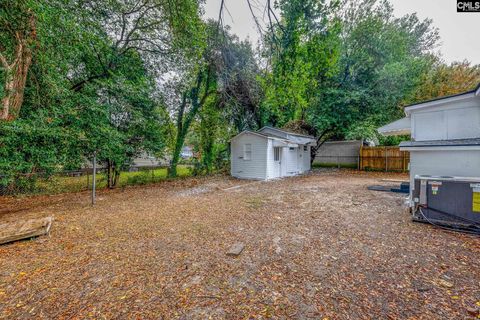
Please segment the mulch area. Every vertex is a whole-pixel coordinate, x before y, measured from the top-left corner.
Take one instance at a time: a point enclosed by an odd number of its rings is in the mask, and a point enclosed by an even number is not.
[[[55,219],[50,236],[0,246],[0,317],[7,319],[31,318],[40,319],[245,319],[252,318],[309,319],[474,319],[480,307],[480,237],[446,231],[424,224],[413,223],[403,207],[405,195],[367,190],[367,186],[378,183],[383,178],[406,179],[406,175],[398,174],[321,170],[305,176],[274,181],[253,183],[222,176],[166,182],[155,185],[99,192],[97,206],[90,207],[88,193],[22,198],[0,198],[0,222],[53,215]],[[246,245],[239,257],[226,256],[230,246],[238,242]],[[242,184],[241,188],[227,189]]]

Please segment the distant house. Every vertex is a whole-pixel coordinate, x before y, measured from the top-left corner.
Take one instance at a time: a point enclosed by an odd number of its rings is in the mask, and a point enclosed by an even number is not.
[[[145,167],[154,167],[158,166],[167,165],[168,163],[167,159],[158,158],[152,155],[147,154],[146,152],[142,152],[138,157],[134,158],[132,163],[132,167],[136,168]]]
[[[381,127],[377,130],[384,135],[411,135],[411,140],[400,143],[400,150],[410,152],[410,183],[412,193],[414,186],[414,180],[416,176],[427,176],[480,177],[480,84],[476,89],[463,93],[423,102],[405,107],[406,117]]]
[[[270,127],[264,127],[257,131],[244,131],[231,139],[231,175],[238,178],[264,180],[297,175],[309,171],[311,168],[310,162],[311,156],[310,150],[312,145],[316,144],[315,138],[311,136],[301,135]]]
[[[188,146],[184,146],[181,151],[180,155],[182,159],[189,159],[193,157],[193,151],[192,147]]]

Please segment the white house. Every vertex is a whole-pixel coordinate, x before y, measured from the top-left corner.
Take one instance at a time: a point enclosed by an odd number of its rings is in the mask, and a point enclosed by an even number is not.
[[[411,134],[411,141],[401,142],[400,150],[410,151],[410,195],[414,187],[414,180],[416,175],[446,176],[461,177],[480,177],[480,84],[476,89],[460,94],[440,98],[411,105],[405,108],[406,117],[378,129],[379,132],[385,135],[398,135]]]
[[[244,131],[231,139],[231,175],[238,178],[264,180],[296,175],[306,172],[310,170],[311,146],[316,144],[315,138],[311,136],[301,135],[270,127],[264,127],[257,131]]]

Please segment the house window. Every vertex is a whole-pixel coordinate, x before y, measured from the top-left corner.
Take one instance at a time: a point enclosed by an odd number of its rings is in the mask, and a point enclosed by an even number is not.
[[[277,147],[274,147],[274,161],[280,161],[280,156],[281,148]]]
[[[303,148],[305,153],[306,152],[308,151],[308,146],[305,145]]]
[[[252,150],[251,144],[244,144],[243,154],[244,152],[243,159],[246,160],[251,160]]]

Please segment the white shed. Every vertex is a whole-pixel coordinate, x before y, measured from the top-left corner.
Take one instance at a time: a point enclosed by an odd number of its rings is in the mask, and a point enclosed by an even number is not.
[[[311,136],[301,135],[270,127],[265,127],[257,131],[244,131],[231,139],[231,175],[238,178],[249,179],[265,180],[301,174],[310,170],[311,146],[316,143],[315,138]]]
[[[400,150],[410,151],[410,194],[412,194],[415,176],[420,175],[466,177],[480,177],[480,84],[476,89],[460,94],[440,98],[408,106],[405,109],[406,117],[378,129],[379,132],[385,135],[397,135],[410,134],[412,140],[400,143]]]

